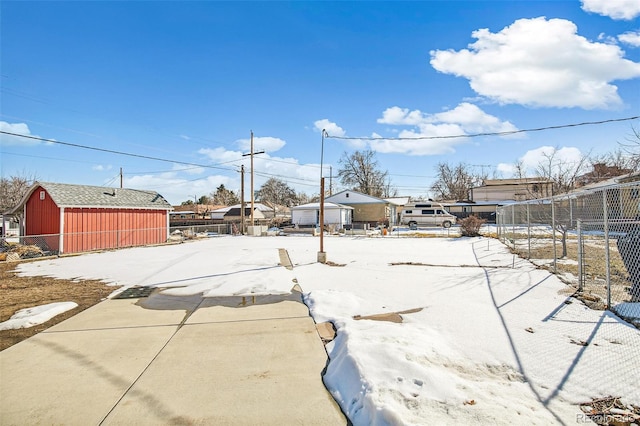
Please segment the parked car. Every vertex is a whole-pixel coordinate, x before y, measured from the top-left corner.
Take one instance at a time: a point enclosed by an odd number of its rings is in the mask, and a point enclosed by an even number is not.
[[[440,226],[447,228],[456,223],[457,218],[445,210],[441,203],[429,202],[427,203],[418,203],[410,205],[406,205],[403,209],[401,213],[400,223],[408,226],[413,229],[419,225],[428,226]]]
[[[280,228],[278,227],[270,227],[272,228],[268,228],[266,234],[269,236],[283,236],[287,234]]]

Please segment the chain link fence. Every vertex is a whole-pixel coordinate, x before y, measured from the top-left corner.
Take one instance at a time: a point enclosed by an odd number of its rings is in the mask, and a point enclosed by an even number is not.
[[[239,233],[239,224],[229,223],[225,223],[221,224],[194,225],[172,226],[170,227],[169,238],[170,240],[175,239],[180,236],[184,239],[188,239],[210,237],[220,235],[231,235]]]
[[[595,309],[608,309],[640,327],[640,182],[633,182],[566,194],[549,198],[516,203],[499,208],[497,212],[497,226],[498,238],[520,256],[528,259],[541,267],[547,268],[576,289],[576,296]]]
[[[230,223],[216,224],[170,227],[167,238],[167,228],[153,228],[74,233],[21,236],[8,236],[0,238],[0,261],[5,260],[10,261],[58,255],[65,253],[78,253],[99,250],[105,250],[147,245],[177,242],[226,234],[237,234],[237,227]]]

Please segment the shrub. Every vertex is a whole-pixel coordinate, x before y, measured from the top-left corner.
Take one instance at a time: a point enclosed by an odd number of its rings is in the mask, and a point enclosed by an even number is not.
[[[479,232],[480,228],[487,220],[476,217],[478,216],[471,215],[459,221],[462,236],[467,236],[472,237],[480,235]]]

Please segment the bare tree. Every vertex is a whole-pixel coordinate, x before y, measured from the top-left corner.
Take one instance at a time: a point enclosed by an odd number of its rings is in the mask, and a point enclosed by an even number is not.
[[[620,144],[622,148],[628,155],[629,161],[628,165],[634,170],[632,171],[638,171],[640,168],[640,129],[632,126],[632,134],[627,138],[627,142],[621,143]]]
[[[305,204],[311,202],[312,202],[312,197],[307,194],[302,192],[298,192],[296,195],[298,205],[299,204]]]
[[[239,197],[232,191],[228,189],[222,184],[216,188],[216,191],[210,194],[213,204],[229,206],[237,204],[240,202]]]
[[[395,197],[398,196],[398,192],[397,188],[393,187],[390,179],[387,179],[386,184],[383,189],[383,192],[382,197],[385,198]]]
[[[257,192],[257,196],[260,200],[269,202],[275,205],[280,205],[290,207],[298,203],[297,193],[283,181],[276,178],[269,178],[260,188]]]
[[[345,152],[339,161],[340,167],[338,171],[338,176],[343,185],[359,192],[377,197],[382,197],[391,192],[390,184],[387,180],[388,172],[380,170],[378,163],[375,157],[375,152],[371,150],[357,151],[350,155]]]
[[[471,170],[470,166],[463,163],[453,166],[446,163],[439,163],[437,166],[437,179],[431,188],[437,199],[446,200],[444,199],[464,200],[468,199],[471,188],[482,184],[487,179],[486,175],[474,174]]]
[[[28,177],[25,175],[20,176],[12,176],[8,178],[0,178],[0,212],[5,212],[17,206],[21,200],[26,194],[29,189],[36,179],[35,177]]]
[[[589,156],[583,154],[576,162],[568,162],[558,157],[558,149],[554,148],[551,152],[543,153],[543,158],[537,167],[537,171],[540,177],[546,178],[553,181],[553,195],[557,194],[566,193],[574,189],[576,185],[578,177],[585,172],[588,165]]]
[[[589,165],[589,156],[583,155],[576,161],[572,162],[568,162],[558,157],[558,149],[555,148],[550,152],[543,154],[543,158],[537,167],[537,171],[540,176],[552,182],[552,195],[567,193],[573,190],[577,185],[580,176],[584,174]],[[563,199],[556,198],[554,201],[555,212],[554,216],[556,231],[560,233],[562,245],[562,253],[561,257],[567,257],[567,242],[568,232],[573,225],[570,212],[571,202],[569,198]]]
[[[595,156],[589,159],[591,171],[580,176],[577,183],[580,186],[627,174],[638,170],[638,162],[640,158],[630,155],[619,147],[617,150],[599,156]]]
[[[206,205],[212,204],[211,203],[211,199],[209,196],[205,195],[204,195],[199,198],[197,204]]]

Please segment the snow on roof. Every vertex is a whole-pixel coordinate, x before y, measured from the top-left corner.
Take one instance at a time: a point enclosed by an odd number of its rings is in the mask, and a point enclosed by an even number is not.
[[[405,204],[409,203],[410,197],[391,197],[389,198],[385,198],[384,200],[395,205],[400,206],[407,205]]]
[[[297,206],[292,207],[291,210],[300,210],[319,209],[320,205],[319,201],[314,203],[309,203]],[[353,207],[336,203],[324,202],[325,209],[348,209],[353,210]]]

